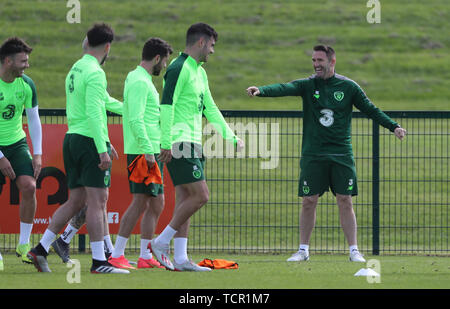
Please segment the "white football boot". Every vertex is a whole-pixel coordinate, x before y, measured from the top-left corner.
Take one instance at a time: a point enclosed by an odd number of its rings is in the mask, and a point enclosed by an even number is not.
[[[357,250],[353,250],[350,252],[349,259],[350,261],[355,262],[366,262],[366,260],[364,259],[362,254]]]
[[[309,253],[305,250],[301,249],[295,253],[289,258],[286,260],[289,262],[304,261],[308,261],[309,259]]]

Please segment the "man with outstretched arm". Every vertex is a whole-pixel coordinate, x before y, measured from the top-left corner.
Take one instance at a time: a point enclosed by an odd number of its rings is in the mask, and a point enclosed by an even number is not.
[[[253,86],[247,88],[247,92],[250,97],[258,96],[265,97],[301,96],[303,100],[303,109],[304,113],[303,126],[302,152],[300,163],[299,196],[303,197],[300,219],[300,244],[298,252],[292,255],[287,261],[304,261],[309,260],[309,242],[316,218],[316,207],[320,196],[331,188],[338,205],[341,225],[349,245],[349,261],[366,262],[357,246],[357,226],[355,214],[353,210],[352,197],[358,193],[356,170],[351,141],[351,121],[353,105],[377,123],[393,132],[398,139],[402,140],[407,133],[404,129],[374,105],[370,101],[362,89],[352,80],[335,72],[336,56],[332,46],[318,45],[313,48],[312,62],[315,74],[307,78],[292,81],[292,82],[259,87]]]

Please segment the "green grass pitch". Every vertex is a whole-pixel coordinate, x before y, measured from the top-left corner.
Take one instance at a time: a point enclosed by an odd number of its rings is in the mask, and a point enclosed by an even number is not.
[[[290,254],[270,255],[233,255],[216,253],[212,254],[201,254],[192,255],[193,259],[197,262],[205,258],[222,258],[238,262],[240,268],[236,270],[215,270],[206,273],[176,272],[167,271],[162,269],[136,270],[127,275],[94,275],[89,272],[91,261],[91,254],[84,254],[72,255],[72,258],[80,261],[80,282],[69,283],[66,277],[77,278],[69,273],[72,269],[68,267],[54,254],[49,255],[48,260],[52,273],[38,273],[33,265],[24,264],[16,256],[3,253],[5,268],[0,274],[0,289],[159,289],[425,289],[450,289],[450,266],[448,258],[432,256],[365,256],[366,260],[375,259],[379,262],[380,283],[374,282],[369,283],[366,277],[355,277],[354,274],[360,269],[369,267],[364,263],[348,262],[348,255],[312,255],[309,262],[285,262]],[[130,254],[126,257],[132,261],[136,261],[139,256]]]

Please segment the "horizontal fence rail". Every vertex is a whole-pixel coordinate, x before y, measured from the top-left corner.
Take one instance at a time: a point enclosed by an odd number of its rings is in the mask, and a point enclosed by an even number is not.
[[[206,175],[210,193],[209,202],[192,217],[188,247],[190,251],[261,252],[295,252],[299,247],[299,217],[302,199],[298,197],[299,162],[301,154],[303,111],[221,111],[226,120],[246,144],[244,155],[233,152],[233,148],[217,136],[217,132],[205,121],[203,146],[206,156]],[[362,113],[353,111],[352,132],[352,141],[357,171],[359,193],[353,200],[358,226],[358,243],[361,251],[373,254],[426,254],[449,255],[449,167],[450,111],[388,111],[388,115],[403,126],[409,132],[403,141],[398,140],[391,132],[375,124]],[[318,200],[316,225],[312,235],[310,251],[320,253],[345,253],[349,249],[340,225],[335,197],[330,193],[326,193]],[[41,123],[66,124],[65,110],[49,110],[40,110]],[[0,250],[15,248],[19,235],[0,235]],[[89,247],[89,242],[82,236],[71,244],[73,249]],[[128,243],[128,250],[139,250],[139,235],[134,235]],[[109,123],[121,124],[121,117],[110,113],[108,119]],[[33,235],[32,242],[37,243],[42,235]]]

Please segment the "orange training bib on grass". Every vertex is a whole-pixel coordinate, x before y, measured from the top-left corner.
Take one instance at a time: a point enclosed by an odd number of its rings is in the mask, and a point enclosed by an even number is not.
[[[235,262],[222,259],[215,259],[213,260],[209,259],[205,259],[197,264],[200,266],[207,267],[208,267],[212,269],[238,269],[238,263]]]

